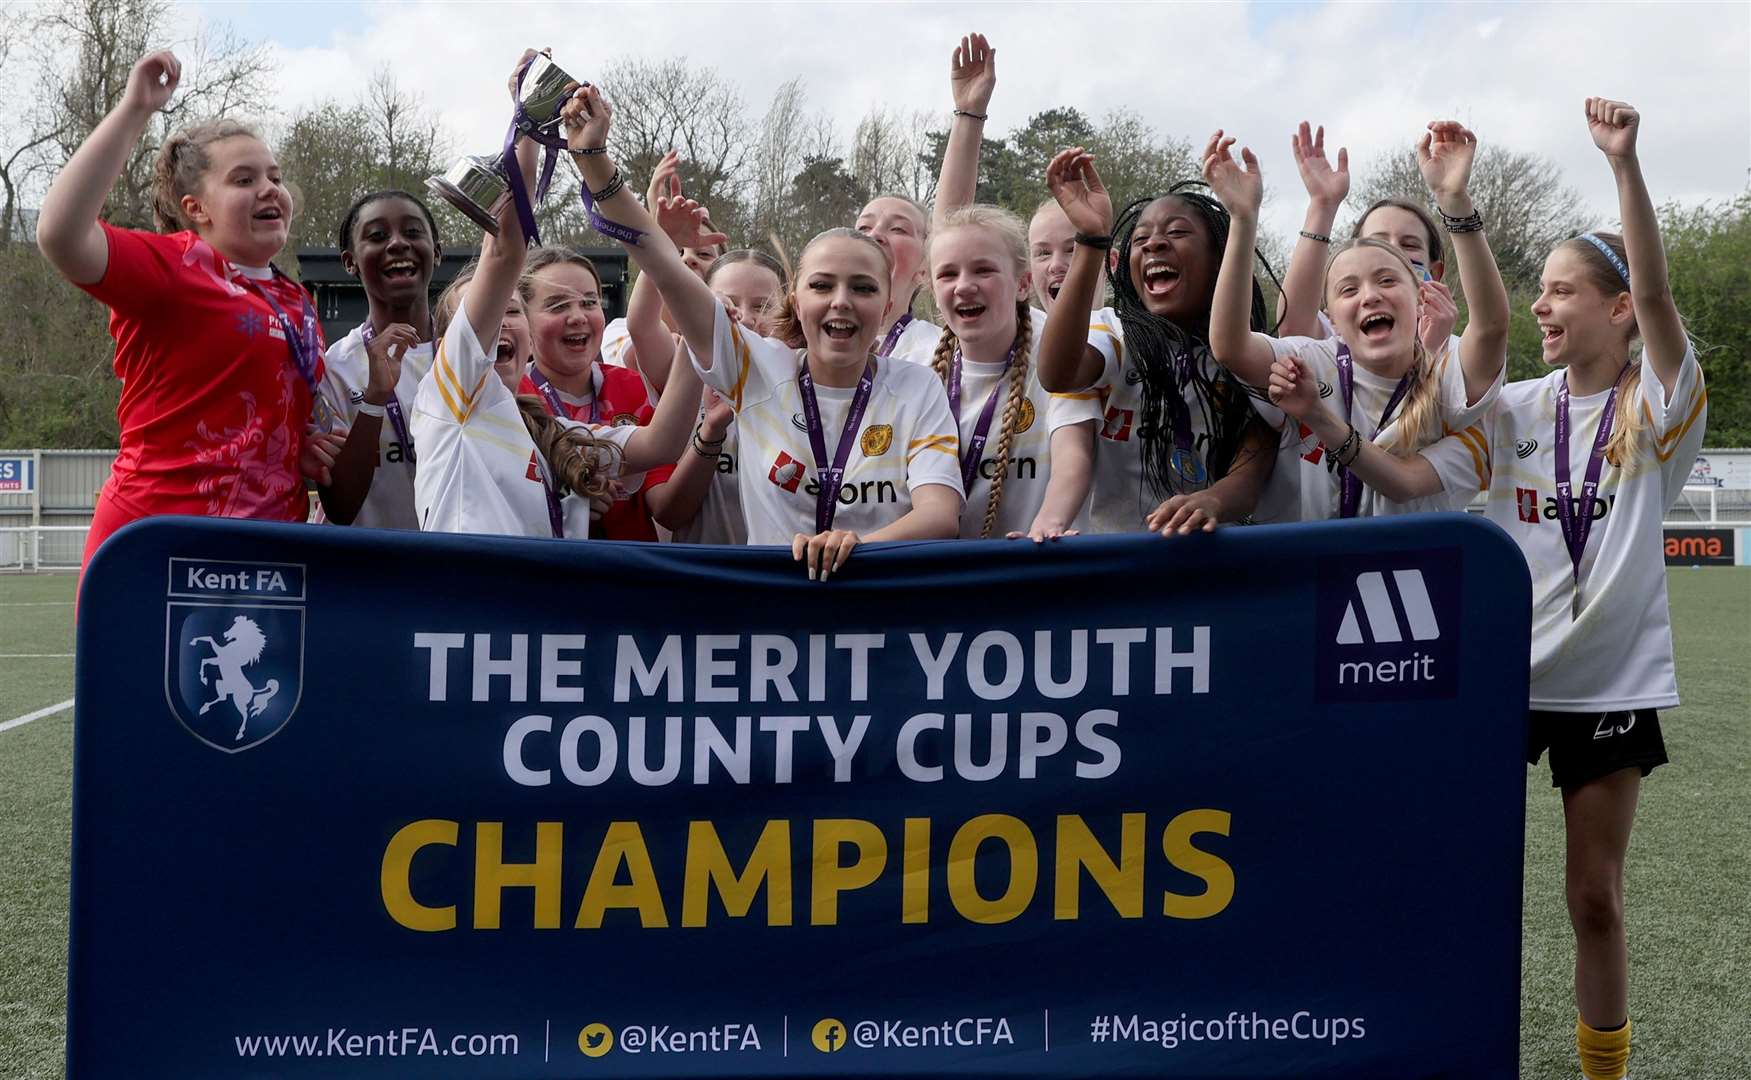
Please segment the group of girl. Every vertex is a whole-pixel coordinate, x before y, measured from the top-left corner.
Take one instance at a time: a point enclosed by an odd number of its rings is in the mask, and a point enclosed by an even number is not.
[[[995,83],[995,49],[971,34],[952,58],[953,120],[933,214],[901,196],[876,197],[849,225],[818,234],[787,264],[756,249],[734,249],[679,187],[673,155],[658,168],[642,206],[606,150],[613,109],[598,87],[577,86],[564,110],[566,144],[593,206],[641,270],[625,320],[605,324],[601,276],[583,256],[528,245],[507,199],[477,261],[431,309],[427,290],[442,250],[431,212],[405,191],[370,193],[339,224],[344,266],[364,283],[370,318],[325,352],[309,297],[274,267],[294,208],[271,152],[248,128],[225,120],[173,135],[158,154],[155,234],[100,221],[105,196],[181,74],[174,56],[155,52],[135,65],[123,98],[55,179],[38,219],[41,250],[70,280],[111,307],[123,448],[98,506],[87,554],[126,521],[157,512],[304,520],[308,479],[333,523],[536,536],[788,545],[812,578],[829,579],[862,541],[1210,531],[1219,523],[1323,520],[1462,508],[1476,496],[1523,550],[1534,579],[1530,762],[1548,751],[1569,834],[1568,899],[1577,942],[1578,1046],[1586,1077],[1622,1077],[1630,1046],[1621,871],[1641,778],[1666,759],[1656,710],[1677,704],[1659,525],[1701,443],[1707,406],[1701,372],[1670,294],[1656,219],[1635,155],[1639,115],[1625,103],[1588,98],[1585,125],[1616,177],[1623,234],[1585,233],[1550,253],[1535,306],[1548,376],[1504,386],[1509,303],[1468,185],[1477,139],[1456,122],[1431,122],[1415,151],[1440,224],[1418,201],[1386,200],[1364,210],[1345,244],[1329,235],[1348,188],[1347,163],[1303,124],[1291,144],[1310,204],[1273,319],[1254,271],[1262,179],[1255,156],[1219,130],[1204,148],[1202,176],[1115,210],[1088,151],[1069,147],[1044,165],[1052,197],[1028,221],[973,200],[980,141]],[[1446,278],[1455,267],[1469,311],[1461,334]],[[927,287],[943,326],[913,313]],[[535,175],[535,145],[521,141],[522,175]]]

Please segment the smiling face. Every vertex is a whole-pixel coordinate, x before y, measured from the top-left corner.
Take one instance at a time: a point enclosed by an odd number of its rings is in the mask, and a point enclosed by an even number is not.
[[[369,297],[395,307],[419,301],[426,295],[439,251],[428,220],[419,205],[406,198],[395,196],[377,199],[361,207],[350,238],[350,248],[342,254],[343,267],[359,279]]]
[[[1033,295],[1040,308],[1050,313],[1071,263],[1075,247],[1075,230],[1062,209],[1054,202],[1043,206],[1036,212],[1028,230],[1029,257]]]
[[[1542,334],[1541,352],[1545,364],[1567,365],[1610,354],[1620,357],[1634,328],[1633,304],[1627,291],[1602,288],[1598,274],[1587,255],[1566,243],[1554,249],[1545,262],[1540,283],[1541,291],[1531,308]]]
[[[731,262],[719,268],[708,283],[713,293],[725,306],[732,319],[763,337],[772,333],[771,316],[782,287],[778,276],[769,268],[751,260]]]
[[[560,262],[543,268],[532,275],[528,301],[529,332],[537,364],[548,377],[563,386],[572,381],[589,375],[592,365],[598,358],[605,323],[599,282],[589,269],[576,263]]]
[[[842,235],[826,237],[813,243],[801,257],[793,300],[794,310],[807,347],[811,366],[820,363],[829,369],[859,371],[872,350],[888,310],[890,276],[880,251],[858,238]]]
[[[181,197],[182,214],[214,249],[236,264],[258,267],[267,265],[286,244],[293,201],[281,178],[279,165],[264,143],[250,135],[237,135],[215,141],[207,146],[208,169],[194,193]]]
[[[1154,202],[1144,209],[1130,235],[1129,270],[1133,286],[1148,312],[1165,317],[1182,325],[1195,324],[1207,318],[1220,259],[1203,216],[1182,200],[1169,195]]]
[[[1440,280],[1444,272],[1444,261],[1431,259],[1428,226],[1414,213],[1399,206],[1385,205],[1376,208],[1360,222],[1357,231],[1357,237],[1382,240],[1398,248],[1414,264],[1423,266],[1434,280]]]
[[[931,238],[931,276],[934,299],[947,324],[969,351],[980,351],[979,346],[1006,347],[1014,340],[1017,328],[1017,301],[1027,297],[1027,276],[1018,271],[1014,256],[1000,235],[975,225],[948,228]]]
[[[1414,363],[1420,296],[1410,268],[1398,253],[1369,243],[1347,249],[1334,258],[1327,272],[1327,308],[1339,335],[1349,347],[1355,360],[1374,373],[1390,377],[1401,375]]]
[[[494,366],[495,372],[513,394],[517,393],[532,346],[528,323],[522,299],[513,292],[502,321],[497,339]]]
[[[923,247],[927,229],[925,220],[916,207],[902,199],[883,197],[871,201],[860,214],[855,225],[856,230],[869,236],[888,250],[893,266],[889,291],[904,302],[923,281]]]

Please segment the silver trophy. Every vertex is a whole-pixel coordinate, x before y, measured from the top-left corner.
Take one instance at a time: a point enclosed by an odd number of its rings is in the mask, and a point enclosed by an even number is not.
[[[497,214],[505,199],[511,197],[507,157],[514,152],[514,138],[508,134],[506,147],[499,155],[463,156],[444,175],[428,177],[427,188],[495,237],[498,233]],[[567,86],[577,81],[545,55],[536,55],[525,72],[517,96],[517,109],[513,123],[515,133],[532,137],[550,148],[564,144],[559,132],[561,111],[569,96]]]

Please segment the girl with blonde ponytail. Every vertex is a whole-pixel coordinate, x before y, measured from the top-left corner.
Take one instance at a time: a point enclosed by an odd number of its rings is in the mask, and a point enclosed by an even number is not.
[[[1506,290],[1467,189],[1477,138],[1456,122],[1433,121],[1418,147],[1419,166],[1450,232],[1471,316],[1446,363],[1436,365],[1418,331],[1424,312],[1421,275],[1403,249],[1383,239],[1365,236],[1338,249],[1327,262],[1324,299],[1337,336],[1329,338],[1274,337],[1247,330],[1245,302],[1263,182],[1251,150],[1242,149],[1243,166],[1229,152],[1235,140],[1217,132],[1205,149],[1206,179],[1235,216],[1212,309],[1210,341],[1217,360],[1248,384],[1264,386],[1277,362],[1285,365],[1317,392],[1288,438],[1274,479],[1279,489],[1292,487],[1299,520],[1363,517],[1418,511],[1462,509],[1479,488],[1436,489],[1413,499],[1399,485],[1371,486],[1349,466],[1364,442],[1406,459],[1450,434],[1481,449],[1481,418],[1496,400],[1505,363],[1509,312]],[[1465,371],[1471,365],[1492,371],[1496,380],[1475,397],[1468,389]]]
[[[1075,533],[1092,479],[1095,425],[1101,415],[1095,391],[1050,395],[1040,387],[1037,360],[1038,342],[1030,312],[1026,233],[1018,217],[996,206],[976,205],[945,213],[925,252],[935,300],[946,321],[930,365],[946,387],[959,428],[961,469],[966,495],[960,534],[963,538],[1030,537],[1037,542]]]

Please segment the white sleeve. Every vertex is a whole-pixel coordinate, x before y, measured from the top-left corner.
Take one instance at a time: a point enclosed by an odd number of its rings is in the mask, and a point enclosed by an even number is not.
[[[339,372],[339,361],[344,352],[345,338],[329,347],[325,359],[324,376],[317,388],[318,406],[314,411],[318,427],[331,432],[337,432],[350,428],[355,416],[355,406],[350,396],[350,392]]]
[[[761,337],[741,327],[731,319],[723,305],[717,304],[714,311],[713,351],[710,369],[704,368],[689,345],[688,356],[704,382],[724,396],[739,413],[747,402],[758,402],[769,396],[772,386],[794,374],[798,364],[797,353],[778,341]]]
[[[1098,389],[1087,389],[1064,394],[1047,393],[1045,413],[1046,429],[1048,433],[1055,432],[1060,428],[1080,423],[1100,420],[1103,416]]]
[[[1103,362],[1103,370],[1100,378],[1094,387],[1108,387],[1117,385],[1122,373],[1124,346],[1121,323],[1116,312],[1110,308],[1101,308],[1091,314],[1086,343],[1101,355]]]
[[[1692,343],[1688,341],[1672,393],[1668,396],[1644,348],[1641,360],[1640,394],[1645,419],[1649,426],[1649,440],[1661,469],[1665,506],[1670,507],[1688,477],[1703,443],[1707,419],[1707,397],[1705,381]],[[1638,452],[1647,453],[1646,446]]]
[[[494,357],[486,353],[468,320],[465,306],[459,305],[438,348],[434,361],[421,386],[433,385],[451,420],[459,424],[465,422],[472,413],[489,379],[497,378],[493,370]]]
[[[1489,490],[1492,466],[1488,431],[1489,425],[1486,419],[1447,436],[1417,452],[1435,469],[1446,493],[1450,495],[1467,494]]]
[[[1506,370],[1505,351],[1492,384],[1476,402],[1469,402],[1461,353],[1462,339],[1457,335],[1451,335],[1440,354],[1432,359],[1439,390],[1439,401],[1444,429],[1450,433],[1468,427],[1486,414],[1499,396],[1505,380]]]
[[[919,420],[911,427],[907,447],[907,486],[910,491],[929,484],[937,484],[951,488],[964,499],[959,456],[959,432],[948,405],[946,390],[933,374],[929,380],[936,392],[921,394],[915,399]]]

